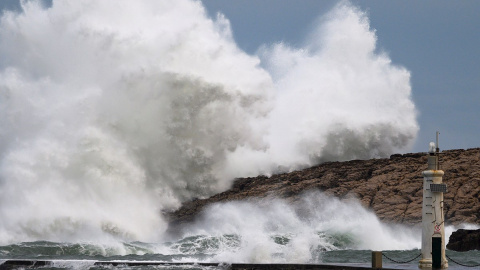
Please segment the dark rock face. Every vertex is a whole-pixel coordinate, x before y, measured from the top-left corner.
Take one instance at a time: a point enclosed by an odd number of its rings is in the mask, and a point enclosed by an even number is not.
[[[480,229],[476,230],[468,230],[460,229],[454,232],[453,232],[449,239],[449,241],[446,247],[451,250],[458,251],[480,250]]]
[[[301,193],[310,190],[318,190],[342,198],[357,197],[364,206],[373,210],[382,221],[407,224],[417,224],[421,222],[423,172],[427,167],[427,157],[426,153],[401,154],[397,154],[385,159],[357,160],[342,162],[329,162],[299,171],[275,175],[270,177],[262,176],[237,179],[231,189],[206,199],[201,199],[185,203],[182,207],[175,212],[167,215],[173,225],[191,221],[206,205],[210,203],[271,197],[283,198],[295,203]],[[444,194],[445,218],[447,224],[454,224],[467,223],[480,224],[480,148],[464,150],[451,150],[440,152],[440,166],[445,173],[443,180],[448,186],[448,192]]]

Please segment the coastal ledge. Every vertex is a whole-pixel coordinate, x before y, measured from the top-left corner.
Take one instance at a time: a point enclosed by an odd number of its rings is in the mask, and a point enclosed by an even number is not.
[[[172,227],[191,222],[207,206],[214,203],[233,201],[262,199],[270,197],[285,199],[292,202],[296,201],[305,191],[318,190],[330,195],[341,198],[357,198],[363,206],[371,210],[384,222],[413,225],[420,224],[421,218],[423,177],[422,172],[427,168],[427,153],[410,153],[408,154],[393,154],[390,158],[363,160],[354,160],[342,162],[328,162],[301,170],[287,173],[276,174],[269,177],[263,176],[236,179],[232,187],[228,190],[205,199],[199,199],[184,203],[180,209],[166,215]],[[445,216],[446,224],[457,225],[463,223],[480,224],[480,148],[448,150],[440,152],[440,165],[445,174],[443,180],[448,186],[448,191],[445,195]]]
[[[464,251],[476,250],[480,250],[480,229],[475,230],[471,230],[459,229],[451,234],[449,241],[446,247],[451,250],[463,252]]]

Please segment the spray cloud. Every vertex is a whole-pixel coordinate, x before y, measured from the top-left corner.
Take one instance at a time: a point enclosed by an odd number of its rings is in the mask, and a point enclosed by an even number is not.
[[[365,14],[348,4],[342,3],[319,21],[317,28],[306,41],[303,48],[293,48],[281,43],[262,47],[257,56],[248,55],[239,49],[233,40],[228,20],[220,14],[212,21],[198,1],[53,1],[52,7],[45,8],[37,1],[22,2],[22,13],[5,12],[1,17],[0,28],[0,131],[0,243],[41,239],[72,241],[117,237],[121,239],[151,241],[160,237],[165,225],[159,212],[178,207],[183,201],[208,196],[228,188],[233,178],[296,168],[327,160],[379,157],[408,148],[418,131],[414,106],[410,98],[409,71],[392,65],[387,55],[375,52],[376,39]]]
[[[299,200],[292,204],[283,200],[273,199],[268,199],[246,202],[231,202],[214,204],[204,211],[194,226],[185,228],[184,237],[199,235],[206,235],[221,238],[230,235],[240,235],[236,242],[236,249],[228,246],[216,254],[211,261],[219,261],[253,263],[322,263],[322,253],[326,251],[349,249],[362,250],[379,250],[414,249],[420,246],[418,229],[399,225],[381,223],[375,214],[363,208],[359,202],[354,199],[344,200],[329,196],[319,192],[306,192]],[[226,242],[235,242],[228,239],[222,239]]]

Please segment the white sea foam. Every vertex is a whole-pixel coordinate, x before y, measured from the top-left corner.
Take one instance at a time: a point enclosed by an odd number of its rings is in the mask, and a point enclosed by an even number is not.
[[[228,19],[220,14],[214,19],[208,17],[200,2],[184,0],[172,1],[81,0],[77,1],[54,1],[49,9],[34,1],[22,2],[22,13],[5,12],[0,21],[0,191],[0,243],[37,240],[66,241],[94,241],[139,240],[147,242],[161,240],[166,226],[160,212],[178,207],[185,200],[206,197],[228,188],[234,177],[266,174],[303,167],[322,161],[377,157],[408,149],[416,135],[417,127],[408,71],[392,64],[389,58],[375,47],[376,37],[364,13],[347,3],[341,3],[318,21],[318,26],[300,49],[281,43],[261,48],[258,55],[249,55],[240,50],[233,40]]]
[[[367,210],[355,199],[346,200],[342,201],[334,197],[328,196],[319,192],[312,192],[305,195],[298,201],[293,204],[283,200],[267,200],[252,202],[229,202],[210,206],[196,223],[184,229],[184,237],[190,235],[207,235],[220,237],[224,235],[239,235],[240,239],[238,249],[226,248],[218,251],[211,261],[230,261],[250,263],[304,263],[321,262],[321,255],[323,251],[347,249],[368,250],[407,250],[420,248],[421,229],[398,225],[388,225],[381,222],[374,213]]]

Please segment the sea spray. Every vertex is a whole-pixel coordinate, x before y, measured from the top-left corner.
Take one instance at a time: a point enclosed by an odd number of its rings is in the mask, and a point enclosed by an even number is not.
[[[118,242],[103,243],[99,242],[61,243],[41,241],[0,246],[0,259],[15,256],[22,256],[22,258],[41,257],[51,259],[121,260],[181,262],[280,263],[323,263],[333,259],[342,262],[356,262],[343,257],[341,250],[360,251],[362,261],[367,250],[416,250],[420,245],[420,228],[382,223],[373,213],[361,206],[360,202],[355,199],[342,200],[316,191],[304,194],[294,202],[274,198],[213,204],[198,215],[196,221],[185,226],[167,241],[152,243],[130,242]],[[338,257],[331,258],[332,252],[338,252]]]
[[[319,19],[317,27],[305,41],[302,47],[297,48],[281,43],[262,48],[260,52],[262,63],[271,74],[275,83],[276,95],[275,107],[270,115],[272,127],[270,151],[275,152],[273,156],[281,165],[290,163],[290,156],[307,158],[312,162],[333,161],[385,157],[408,146],[412,141],[418,129],[414,105],[411,101],[410,73],[405,68],[393,65],[387,55],[376,48],[376,34],[370,27],[366,14],[347,3],[338,5],[330,12]]]
[[[354,199],[341,200],[317,191],[306,193],[294,202],[277,199],[252,199],[252,201],[241,201],[215,204],[208,207],[198,218],[196,222],[187,227],[183,228],[183,237],[199,235],[213,236],[220,238],[226,235],[238,236],[228,243],[235,243],[235,248],[228,247],[224,249],[218,248],[212,261],[230,261],[250,263],[319,263],[323,252],[327,251],[348,249],[363,250],[406,250],[415,249],[420,246],[420,228],[384,224],[371,212],[363,207],[358,200]]]
[[[410,79],[408,70],[392,64],[389,58],[375,47],[376,37],[365,14],[348,3],[341,3],[318,21],[316,29],[299,49],[283,44],[265,45],[257,55],[248,55],[237,47],[227,18],[220,14],[214,19],[208,18],[200,1],[103,1],[83,0],[74,2],[54,1],[48,9],[36,1],[22,2],[22,13],[5,12],[0,21],[0,170],[0,244],[40,240],[64,242],[89,241],[109,243],[119,241],[161,242],[166,225],[160,212],[178,208],[183,201],[207,197],[228,188],[235,177],[267,174],[304,167],[321,161],[379,157],[407,149],[414,139],[418,128],[415,117],[415,109],[410,97]]]
[[[71,2],[55,1],[51,8],[44,9],[36,2],[23,2],[23,14],[7,13],[2,17],[0,53],[5,59],[0,76],[1,105],[1,137],[2,160],[1,165],[0,242],[23,241],[41,239],[71,241],[92,240],[107,241],[111,238],[130,240],[157,240],[165,227],[160,211],[178,207],[182,201],[211,195],[227,188],[231,179],[219,178],[227,154],[239,146],[255,149],[264,149],[261,130],[255,130],[250,123],[265,116],[269,109],[267,98],[273,86],[268,73],[258,67],[259,60],[240,51],[231,39],[227,21],[219,16],[215,22],[205,16],[205,12],[198,2],[182,1],[144,1],[140,2],[118,1],[85,1]]]

